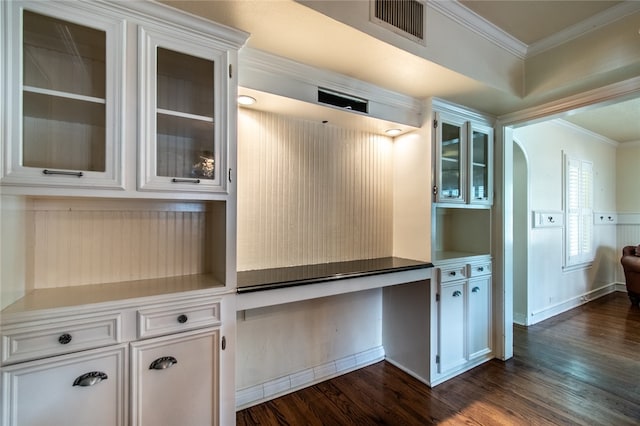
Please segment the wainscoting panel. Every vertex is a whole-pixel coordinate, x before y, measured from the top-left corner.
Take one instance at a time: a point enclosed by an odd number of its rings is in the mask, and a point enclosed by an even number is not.
[[[388,256],[392,255],[393,167],[392,161],[393,149],[391,138],[316,122],[297,119],[260,111],[241,109],[239,114],[238,183],[238,270],[247,270]]]
[[[210,267],[205,204],[176,204],[164,203],[127,206],[127,202],[116,202],[108,204],[87,202],[81,205],[76,202],[66,206],[59,202],[39,201],[33,212],[33,231],[32,256],[34,288],[47,288],[124,281],[206,273]]]

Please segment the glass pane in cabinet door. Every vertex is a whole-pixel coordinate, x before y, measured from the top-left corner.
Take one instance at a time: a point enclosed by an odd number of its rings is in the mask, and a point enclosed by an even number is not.
[[[471,192],[472,198],[478,200],[487,198],[488,185],[489,161],[488,157],[489,153],[488,145],[489,143],[487,134],[481,132],[473,131],[473,145],[472,182]]]
[[[461,127],[447,123],[443,123],[442,128],[441,165],[441,183],[442,187],[440,192],[442,198],[458,198],[461,194],[461,180],[460,171],[461,149],[460,139],[461,135]]]
[[[24,10],[23,55],[23,166],[102,172],[106,171],[106,101],[105,97],[106,83],[106,36],[105,32],[30,12]]]
[[[66,93],[104,99],[106,82],[106,36],[105,32],[27,11],[24,11],[23,57],[24,63],[23,73],[25,90],[33,88],[46,89]]]
[[[169,177],[211,179],[215,179],[214,105],[214,62],[158,47],[157,54],[157,175]]]

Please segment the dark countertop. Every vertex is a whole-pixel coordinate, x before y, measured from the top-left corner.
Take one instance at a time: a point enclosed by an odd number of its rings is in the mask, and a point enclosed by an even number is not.
[[[386,257],[381,258],[338,262],[256,270],[242,271],[237,274],[238,284],[237,293],[243,293],[331,281],[335,280],[382,274],[410,270],[420,269],[433,267],[433,263],[395,257]]]

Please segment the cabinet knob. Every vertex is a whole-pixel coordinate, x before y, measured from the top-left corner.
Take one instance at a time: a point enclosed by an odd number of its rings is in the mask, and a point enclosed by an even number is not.
[[[72,339],[72,337],[70,334],[66,333],[63,334],[58,337],[58,341],[59,343],[64,345],[70,343]]]
[[[476,293],[480,291],[480,288],[476,286],[477,287],[473,287],[472,290],[473,293]]]
[[[454,297],[458,297],[462,295],[463,294],[459,291],[458,290],[454,291],[454,292],[452,296]]]
[[[177,359],[171,356],[166,356],[168,357],[162,357],[155,360],[150,364],[149,369],[158,370],[166,369],[169,368],[175,364],[177,364]]]
[[[92,372],[86,373],[76,378],[74,382],[73,381],[73,386],[83,386],[81,387],[91,386],[95,385],[108,378],[108,376],[104,372],[94,371]]]
[[[485,271],[484,270],[484,267],[480,266],[482,267],[478,267],[478,271],[481,272]]]
[[[178,316],[177,321],[182,324],[186,323],[188,320],[188,319],[187,315],[181,314],[182,315]]]
[[[456,272],[454,271],[452,271],[448,274],[451,276],[455,276],[456,274]]]

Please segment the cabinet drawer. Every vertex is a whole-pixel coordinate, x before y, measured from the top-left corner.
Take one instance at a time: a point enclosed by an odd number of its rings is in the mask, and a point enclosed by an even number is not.
[[[193,303],[155,305],[144,309],[138,310],[137,314],[138,332],[138,338],[146,338],[190,330],[203,327],[220,325],[220,301],[217,299],[210,299]]]
[[[492,271],[492,266],[491,262],[484,262],[471,264],[469,266],[470,273],[470,277],[476,277],[480,276],[491,275]]]
[[[467,277],[466,265],[455,265],[457,266],[445,267],[440,269],[441,273],[441,283],[449,282],[464,279]]]
[[[117,313],[110,315],[95,317],[85,317],[62,321],[38,322],[22,324],[18,327],[8,327],[2,329],[2,363],[7,364],[57,355],[119,343],[121,338],[121,315]]]

